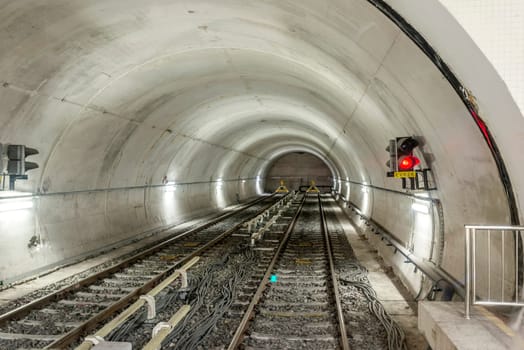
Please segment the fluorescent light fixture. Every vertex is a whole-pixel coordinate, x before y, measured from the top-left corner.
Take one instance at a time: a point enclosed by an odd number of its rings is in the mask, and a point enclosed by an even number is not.
[[[175,192],[177,187],[175,181],[168,181],[165,186],[165,188],[164,192]]]
[[[23,199],[5,200],[1,200],[0,203],[0,212],[5,212],[18,210],[29,209],[33,208],[33,203],[32,198],[28,198],[30,199]]]
[[[417,204],[416,202],[412,204],[412,210],[425,214],[429,214],[429,210],[428,206],[424,204],[418,203]]]
[[[246,180],[242,180],[242,184],[246,183]]]

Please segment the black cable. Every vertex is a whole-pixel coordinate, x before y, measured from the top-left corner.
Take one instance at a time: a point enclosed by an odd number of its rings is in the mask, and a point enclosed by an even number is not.
[[[339,277],[340,282],[359,289],[368,301],[368,308],[371,313],[375,315],[386,331],[389,350],[407,350],[407,345],[405,341],[405,335],[402,329],[391,317],[385,310],[383,306],[379,300],[367,277],[367,269],[358,263],[356,262],[349,262],[347,266],[351,271]]]

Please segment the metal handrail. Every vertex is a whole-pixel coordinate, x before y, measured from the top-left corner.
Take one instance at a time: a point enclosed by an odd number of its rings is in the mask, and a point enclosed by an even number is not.
[[[524,302],[519,301],[519,252],[519,246],[517,243],[519,239],[518,233],[524,230],[524,226],[496,225],[465,225],[465,248],[466,252],[465,263],[465,277],[466,281],[465,306],[465,318],[470,320],[471,308],[472,305],[500,306],[524,306]],[[487,266],[488,300],[477,300],[477,279],[476,256],[477,236],[479,232],[487,231],[487,247],[488,251],[487,258]],[[491,237],[492,231],[500,232],[501,236],[501,250],[500,254],[501,258],[499,262],[501,263],[501,287],[500,285],[501,295],[500,300],[493,300],[491,297],[491,278],[492,274],[491,243]],[[505,241],[506,231],[512,232],[515,241],[514,258],[515,263],[514,270],[514,301],[504,301],[506,276],[505,261],[507,257],[505,253]]]

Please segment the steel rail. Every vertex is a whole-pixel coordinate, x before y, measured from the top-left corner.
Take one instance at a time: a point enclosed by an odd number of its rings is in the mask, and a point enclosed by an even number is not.
[[[22,318],[33,310],[40,308],[50,303],[57,301],[74,292],[97,281],[113,274],[132,265],[138,261],[161,250],[165,247],[174,243],[181,238],[203,230],[219,222],[243,211],[264,200],[274,197],[275,194],[261,197],[248,203],[240,208],[229,213],[223,214],[204,224],[171,238],[165,240],[121,262],[61,289],[8,312],[0,316],[0,326],[10,321]],[[187,261],[192,257],[196,256],[193,252],[190,256],[182,259],[171,268],[157,275],[151,280],[141,287],[137,288],[121,299],[85,322],[80,327],[83,332],[93,329],[89,325],[94,322],[98,323],[129,304],[134,299],[152,289],[162,278],[166,276],[181,264]],[[207,244],[196,251],[201,251],[208,246]],[[261,212],[273,204],[270,204],[260,211]],[[244,223],[244,220],[241,224],[234,226],[237,228]],[[233,231],[229,230],[225,234]],[[74,330],[66,334],[73,333]]]
[[[134,303],[105,325],[94,334],[95,337],[104,338],[127,321],[131,317],[147,303],[144,299],[137,299]],[[146,295],[154,298],[162,291],[170,285],[181,276],[181,272],[177,269],[174,273],[157,285],[157,286],[147,293]],[[94,343],[89,340],[83,340],[85,341],[74,350],[90,350]],[[199,261],[199,257],[194,257],[181,268],[185,271],[193,266]]]
[[[342,305],[340,296],[338,280],[336,274],[331,243],[329,236],[329,231],[320,194],[318,194],[318,202],[320,210],[321,226],[323,236],[325,241],[326,249],[326,254],[328,258],[330,271],[330,278],[332,283],[332,287],[333,295],[335,301],[337,318],[339,324],[340,338],[340,344],[343,350],[350,350],[344,318]]]
[[[176,236],[163,241],[135,255],[101,271],[54,292],[19,307],[15,309],[0,315],[0,326],[4,325],[6,322],[23,317],[31,311],[44,305],[59,299],[66,295],[93,283],[129,266],[139,260],[160,250],[166,246],[185,236],[201,231],[254,205],[267,198],[271,198],[274,194],[259,198],[249,203],[244,207],[226,214],[219,216],[211,221]]]
[[[177,263],[148,281],[142,286],[137,288],[121,299],[114,304],[96,314],[76,328],[67,333],[63,336],[52,343],[45,347],[45,349],[61,349],[71,344],[84,334],[96,328],[99,323],[108,318],[128,305],[133,302],[142,295],[148,292],[164,279],[175,271],[179,266],[204,252],[228,236],[242,227],[250,218],[242,221],[219,235],[195,251],[181,259]],[[271,203],[252,216],[256,216],[271,207],[275,203]],[[260,198],[257,202],[252,204],[251,206],[265,199],[272,198],[275,194]]]
[[[237,349],[241,343],[246,329],[254,311],[254,309],[260,300],[269,280],[271,273],[279,258],[282,251],[287,244],[290,236],[294,229],[300,215],[307,196],[304,195],[299,207],[292,219],[285,232],[284,236],[275,253],[251,301],[227,349],[232,350]]]

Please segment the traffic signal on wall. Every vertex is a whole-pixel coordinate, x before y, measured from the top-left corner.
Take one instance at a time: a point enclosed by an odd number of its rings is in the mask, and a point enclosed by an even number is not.
[[[386,150],[389,154],[389,159],[386,163],[389,170],[387,173],[387,177],[394,177],[402,180],[402,188],[404,189],[428,191],[429,190],[436,190],[434,179],[429,168],[423,168],[417,167],[421,163],[419,158],[414,155],[414,149],[419,146],[419,142],[416,138],[407,136],[409,137],[399,137],[390,140]]]
[[[26,157],[40,153],[38,151],[38,150],[21,145],[7,145],[7,156],[8,160],[7,165],[7,174],[11,176],[20,176],[25,175],[26,171],[38,168],[38,164],[33,162],[29,162],[25,160]]]
[[[389,144],[386,149],[389,153],[389,159],[386,164],[390,171],[387,176],[393,176],[397,173],[402,172],[413,171],[415,166],[420,164],[420,159],[413,155],[413,151],[420,143],[412,137],[397,137],[399,138],[389,140]]]
[[[411,137],[406,137],[402,138],[397,138],[397,157],[398,171],[412,171],[414,167],[420,164],[420,160],[413,155],[413,149],[417,147],[419,144],[417,140]]]

